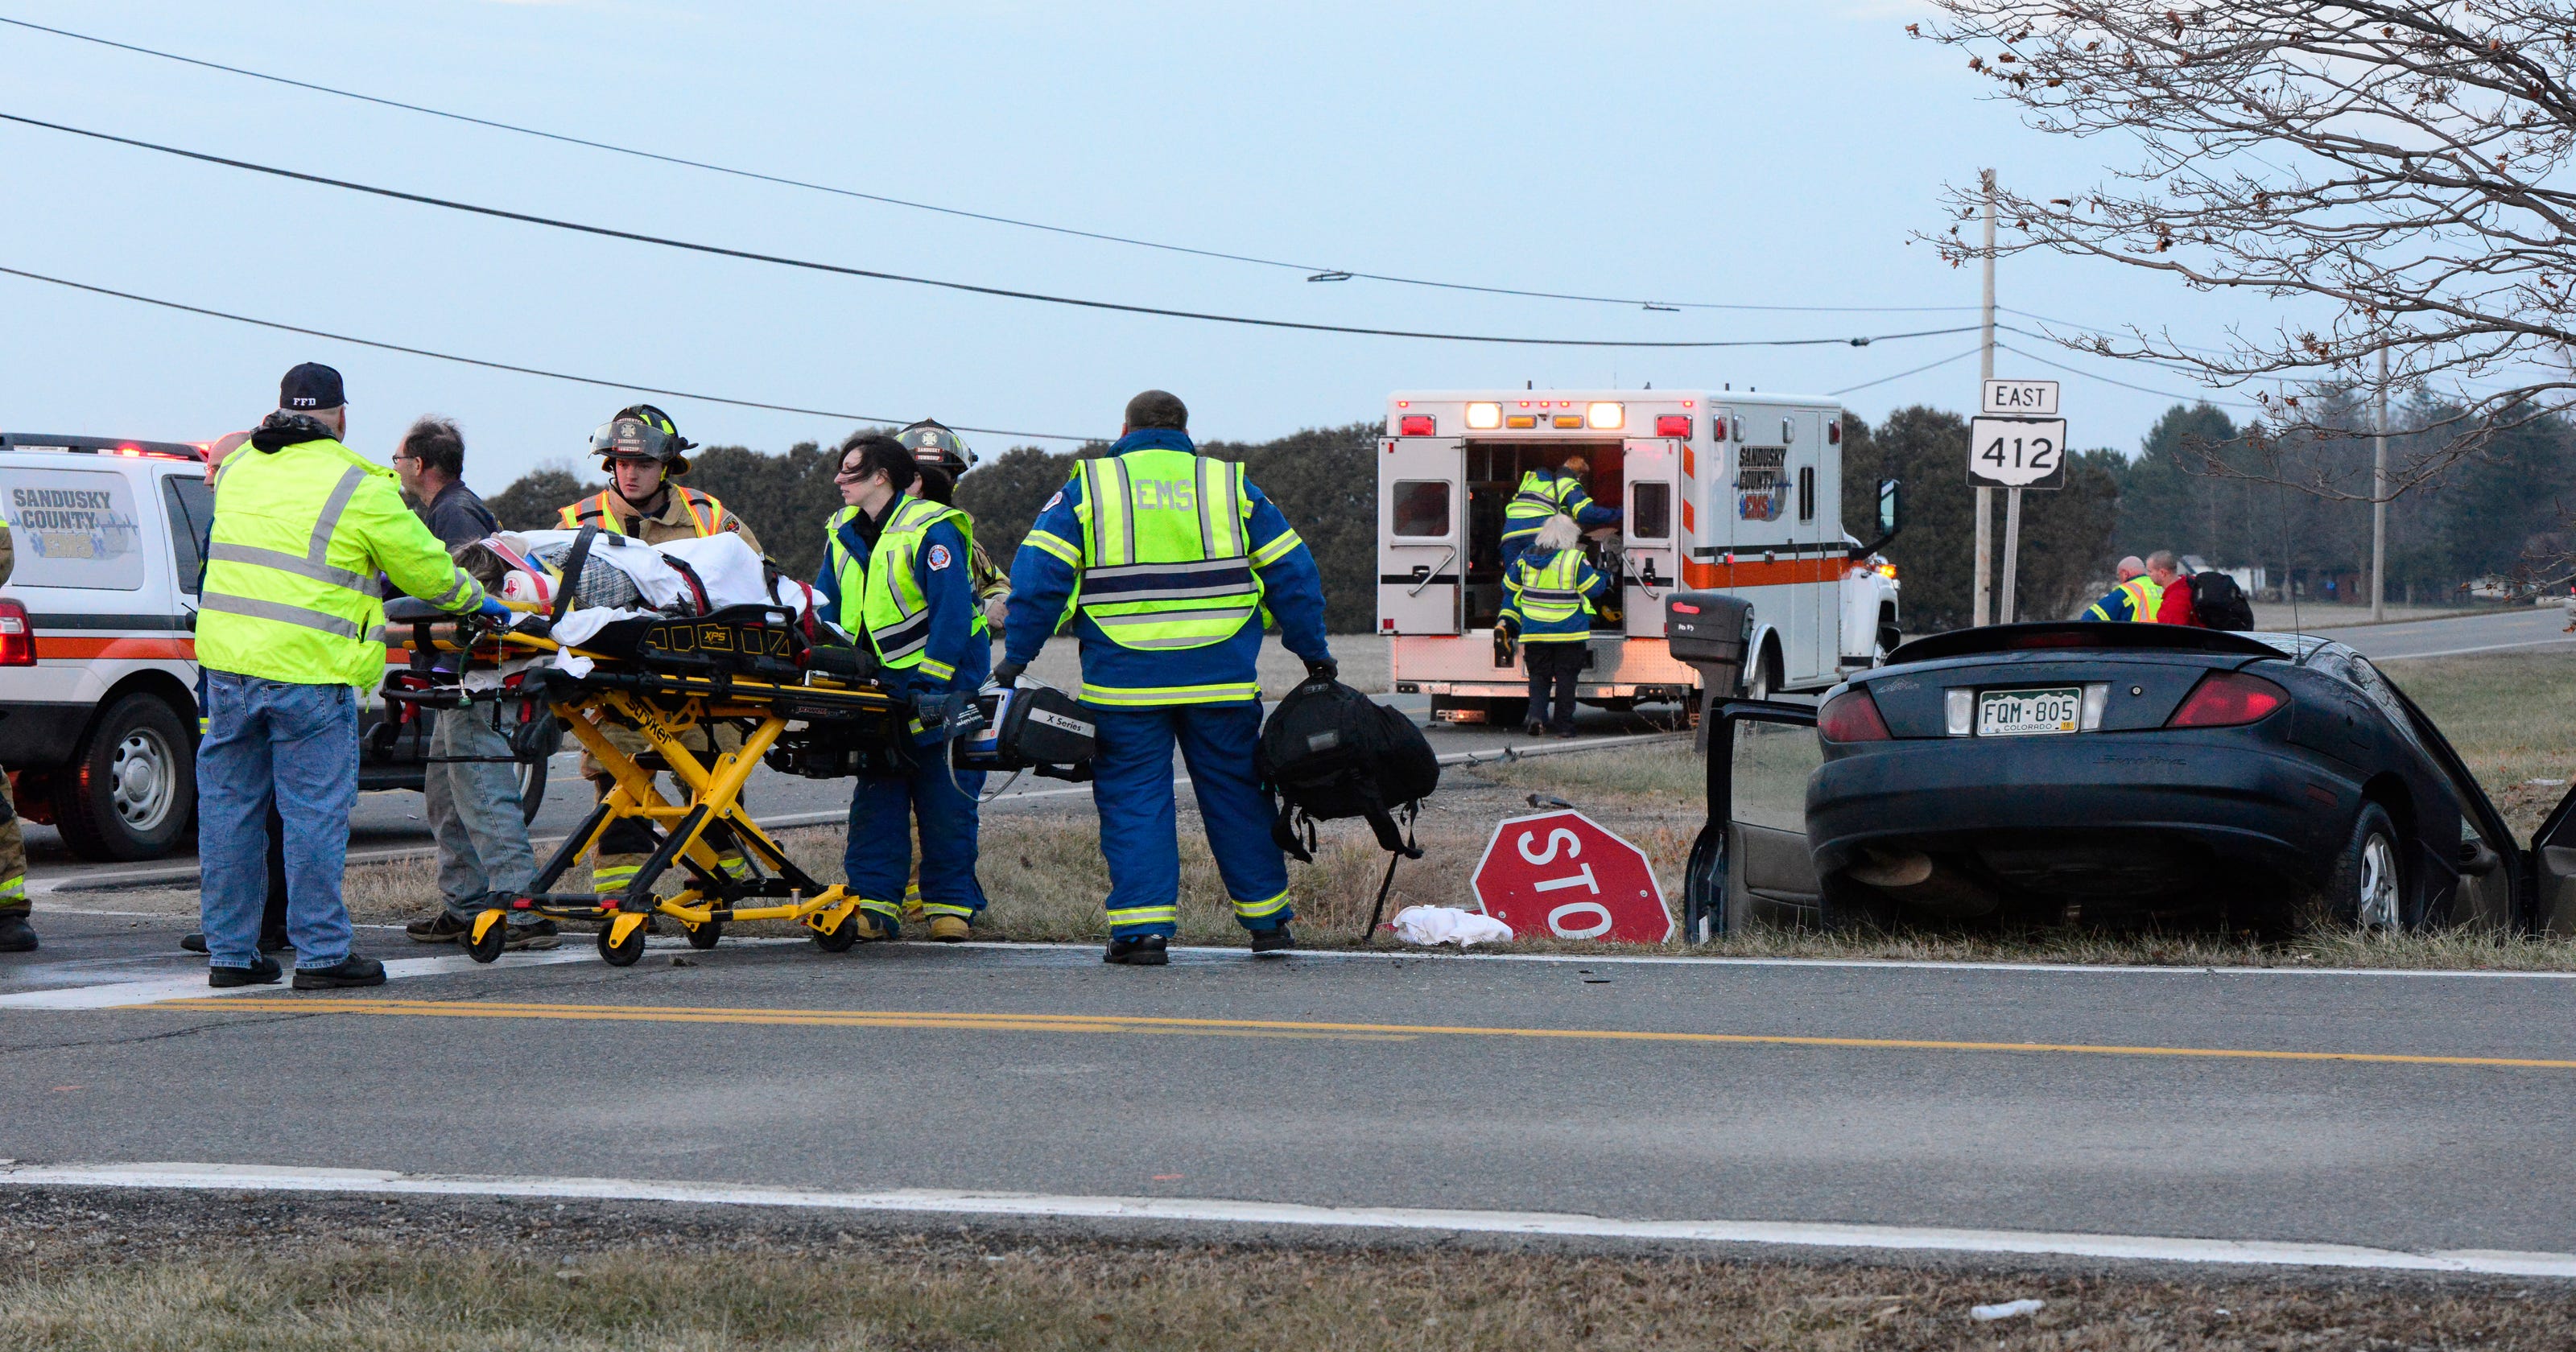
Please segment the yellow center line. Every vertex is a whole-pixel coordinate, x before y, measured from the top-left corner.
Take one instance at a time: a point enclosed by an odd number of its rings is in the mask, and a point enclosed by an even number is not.
[[[137,1008],[225,1011],[252,1010],[444,1017],[784,1026],[900,1028],[1066,1034],[1158,1034],[1390,1041],[1443,1036],[1885,1050],[1927,1050],[2576,1070],[2576,1059],[2557,1059],[2321,1051],[1590,1029],[1566,1029],[958,1011],[757,1009],[350,998],[230,997],[167,1001]]]

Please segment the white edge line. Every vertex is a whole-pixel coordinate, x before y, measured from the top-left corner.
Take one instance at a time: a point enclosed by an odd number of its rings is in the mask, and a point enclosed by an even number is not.
[[[2394,654],[2369,658],[2375,662],[2434,658],[2513,649],[2576,643],[2576,633],[2546,639],[2474,646],[2419,653]]]
[[[1347,1207],[1230,1200],[1063,1195],[923,1189],[846,1192],[753,1185],[615,1179],[451,1176],[370,1170],[180,1163],[0,1165],[0,1185],[547,1198],[1102,1221],[1185,1222],[1914,1251],[2576,1278],[2576,1254],[2474,1250],[2411,1251],[2334,1243],[2207,1239],[1791,1221],[1637,1220],[1562,1213],[1359,1206]]]

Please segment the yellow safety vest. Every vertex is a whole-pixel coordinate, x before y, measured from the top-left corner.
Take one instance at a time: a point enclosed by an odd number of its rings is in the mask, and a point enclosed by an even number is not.
[[[2161,603],[2162,590],[2149,575],[2142,574],[2121,584],[2121,588],[2129,592],[2133,603],[2132,621],[2150,623],[2157,622]]]
[[[1528,555],[1516,564],[1511,582],[1513,606],[1523,622],[1522,640],[1532,642],[1589,638],[1589,624],[1559,632],[1549,632],[1541,627],[1566,625],[1578,616],[1591,617],[1596,609],[1581,587],[1582,574],[1587,570],[1587,561],[1580,550],[1562,550],[1549,557],[1544,563],[1533,563]]]
[[[827,522],[827,550],[841,591],[840,624],[852,634],[865,630],[882,666],[903,670],[923,665],[931,620],[914,564],[928,528],[945,519],[953,522],[972,553],[972,519],[956,508],[906,496],[888,517],[869,559],[858,558],[844,544],[838,528],[857,517],[860,509],[846,505]],[[944,681],[955,673],[931,662],[924,673]],[[972,631],[980,635],[987,629],[979,606],[970,619]]]
[[[383,611],[374,576],[381,570],[400,590],[452,612],[479,607],[486,593],[452,559],[419,517],[402,503],[396,474],[363,459],[335,440],[323,438],[265,451],[246,445],[227,458],[217,479],[214,513],[196,636],[196,657],[209,669],[292,683],[374,687],[384,675]]]
[[[1262,586],[1252,563],[1248,532],[1252,507],[1239,464],[1170,449],[1144,449],[1083,462],[1078,468],[1085,494],[1076,511],[1084,532],[1076,605],[1118,646],[1140,650],[1192,649],[1223,642],[1261,615]]]
[[[1565,504],[1568,498],[1581,490],[1580,481],[1570,476],[1557,474],[1542,478],[1539,470],[1526,472],[1514,495],[1504,506],[1505,528],[1503,538],[1507,540],[1533,534],[1553,515],[1571,513]]]

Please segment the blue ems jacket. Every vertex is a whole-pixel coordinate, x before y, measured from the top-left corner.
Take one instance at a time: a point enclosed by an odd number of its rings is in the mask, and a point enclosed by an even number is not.
[[[1258,487],[1244,481],[1252,509],[1244,536],[1263,595],[1261,614],[1229,638],[1195,649],[1136,650],[1119,646],[1087,615],[1072,619],[1080,644],[1084,699],[1130,707],[1258,699],[1257,660],[1267,620],[1277,622],[1285,648],[1309,661],[1330,660],[1320,574],[1309,550]],[[1013,560],[1006,661],[1026,667],[1073,609],[1078,593],[1079,571],[1050,549],[1023,543]],[[1075,511],[1086,489],[1077,474],[1043,507],[1030,532],[1079,558],[1085,533]],[[1110,447],[1110,455],[1155,447],[1195,453],[1195,445],[1184,431],[1146,428],[1129,434]],[[1190,693],[1164,697],[1143,693],[1187,688]]]
[[[1588,530],[1618,522],[1621,515],[1619,509],[1603,506],[1593,501],[1584,487],[1576,483],[1564,501],[1579,529]],[[1542,470],[1541,473],[1553,478],[1564,477],[1551,470]]]
[[[970,580],[970,556],[964,537],[952,521],[941,520],[926,530],[915,560],[916,575],[929,608],[932,624],[920,667],[882,673],[881,679],[901,678],[907,691],[976,691],[986,682],[992,665],[989,639],[972,632],[971,625],[980,608]],[[823,614],[836,618],[841,612],[841,590],[827,550],[814,584],[824,596]],[[860,535],[855,519],[838,527],[840,539],[851,554],[873,565],[873,546]],[[944,682],[927,675],[923,667],[935,662],[954,667],[954,674]]]

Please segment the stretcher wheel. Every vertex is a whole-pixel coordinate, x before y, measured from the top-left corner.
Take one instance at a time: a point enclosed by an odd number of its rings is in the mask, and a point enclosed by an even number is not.
[[[721,918],[713,918],[701,924],[693,925],[683,924],[688,942],[693,949],[708,950],[715,948],[720,939],[724,923]]]
[[[647,926],[639,924],[630,928],[622,942],[613,941],[612,937],[618,928],[613,921],[599,931],[597,942],[599,954],[607,964],[617,967],[631,966],[638,962],[644,951]]]
[[[812,941],[823,951],[835,953],[845,952],[854,947],[858,939],[858,926],[857,913],[853,911],[829,931],[815,930],[811,932]]]
[[[496,908],[478,913],[462,946],[473,961],[485,964],[495,961],[504,951],[508,935],[507,913]]]

